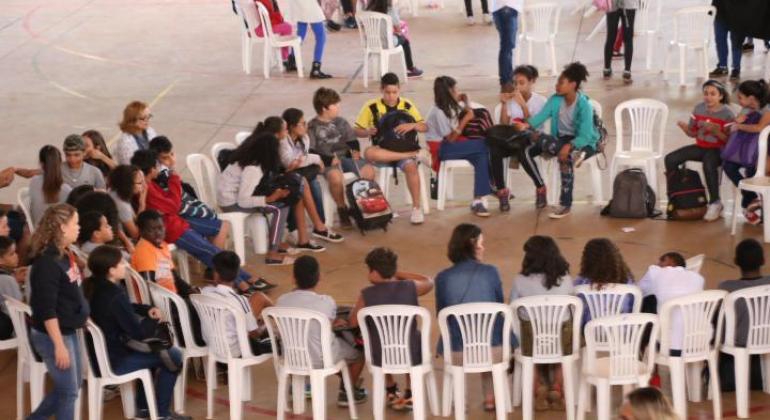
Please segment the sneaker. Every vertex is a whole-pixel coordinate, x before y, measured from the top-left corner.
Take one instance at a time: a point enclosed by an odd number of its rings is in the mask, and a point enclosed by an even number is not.
[[[413,208],[411,213],[410,222],[415,225],[424,223],[424,216],[423,212],[421,208]]]
[[[703,219],[706,221],[713,221],[718,220],[721,215],[723,208],[722,203],[718,201],[708,205],[706,214],[705,214]]]
[[[541,187],[543,188],[538,188],[536,191],[536,208],[539,209],[545,208],[547,205],[547,194],[546,187]]]
[[[265,260],[265,264],[269,266],[273,266],[292,265],[294,264],[295,260],[293,257],[285,256],[282,258],[278,259],[266,258]]]
[[[335,233],[328,229],[324,231],[319,231],[314,229],[311,234],[316,238],[324,240],[328,242],[336,243],[343,242],[344,238],[339,234]]]
[[[368,397],[367,391],[363,388],[355,387],[353,391],[353,395],[355,404],[358,405],[363,403],[367,401]],[[338,395],[337,405],[341,407],[348,407],[348,402],[347,395],[344,389],[340,389]]]
[[[566,207],[560,205],[555,207],[549,215],[549,218],[554,219],[560,219],[569,215],[571,210],[570,207]]]
[[[484,217],[489,217],[491,214],[481,200],[474,200],[474,201],[471,206],[471,212],[477,216]]]
[[[489,13],[485,13],[484,15],[483,13],[483,22],[487,24],[492,24],[492,18],[490,14]]]
[[[350,219],[349,211],[347,207],[339,207],[338,210],[338,215],[340,223],[340,227],[346,230],[354,228]]]
[[[499,207],[501,212],[507,212],[511,210],[510,203],[510,191],[507,187],[497,192],[497,196],[499,200]]]
[[[630,71],[627,70],[623,72],[623,81],[625,84],[629,84],[633,82],[632,76]]]
[[[413,408],[413,403],[411,393],[408,389],[402,397],[401,397],[391,405],[391,409],[398,411],[411,411]]]
[[[258,279],[255,283],[251,284],[247,292],[259,291],[262,292],[278,287],[274,284],[269,283],[262,279]]]
[[[753,225],[757,225],[761,222],[761,218],[756,212],[745,209],[744,212],[744,217],[749,224]]]
[[[762,205],[761,199],[757,198],[756,197],[746,208],[746,210],[752,212],[756,212],[757,210],[761,209]]]
[[[326,250],[326,248],[320,245],[315,244],[311,242],[308,242],[304,244],[297,244],[294,248],[300,251],[305,252],[322,252]]]
[[[420,69],[415,67],[413,68],[408,70],[407,75],[408,78],[414,78],[422,76],[424,72]]]
[[[355,18],[352,16],[347,16],[344,20],[344,24],[347,28],[352,29],[357,29],[358,27]]]
[[[326,23],[327,29],[328,29],[333,32],[336,32],[341,30],[341,25],[331,20],[327,20]]]
[[[466,22],[468,26],[472,26],[476,23],[474,18],[473,16],[469,16],[466,18]]]
[[[743,53],[751,52],[754,51],[754,44],[752,43],[746,43],[742,45],[741,49]]]
[[[611,78],[612,74],[612,70],[610,69],[603,69],[603,73],[602,71],[604,81],[605,80],[609,80]]]
[[[711,78],[727,76],[729,73],[728,69],[725,67],[717,67],[709,73],[709,77]]]
[[[109,386],[105,386],[103,390],[103,401],[107,401],[111,400],[120,395],[119,386],[115,385],[111,385]]]
[[[386,396],[386,405],[391,408],[393,408],[394,404],[399,404],[402,399],[403,398],[401,394],[398,389],[397,387],[394,391],[387,391]]]
[[[730,72],[729,80],[734,81],[740,80],[740,70],[734,69]]]
[[[163,417],[159,417],[159,420],[192,420],[192,417],[172,412],[171,411],[170,415]]]

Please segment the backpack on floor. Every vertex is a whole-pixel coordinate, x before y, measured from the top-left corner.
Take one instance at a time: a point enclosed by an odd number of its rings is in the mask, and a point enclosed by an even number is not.
[[[379,185],[374,181],[363,179],[359,179],[350,183],[346,187],[346,192],[349,205],[349,213],[363,235],[367,230],[382,229],[386,231],[389,223],[393,217],[392,210]]]
[[[655,209],[656,201],[656,194],[648,184],[645,173],[640,168],[631,168],[620,172],[615,178],[613,184],[613,195],[608,205],[602,211],[600,214],[618,218],[639,218],[656,217],[661,213]]]
[[[668,219],[673,220],[698,220],[703,218],[707,211],[708,199],[707,201],[705,189],[698,172],[685,168],[678,168],[667,173],[667,192],[668,196],[667,215]]]

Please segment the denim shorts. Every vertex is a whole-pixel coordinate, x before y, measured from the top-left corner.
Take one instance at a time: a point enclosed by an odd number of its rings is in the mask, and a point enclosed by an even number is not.
[[[218,235],[221,229],[222,225],[222,220],[215,218],[213,219],[209,218],[187,217],[185,219],[193,230],[205,237],[212,237]]]
[[[416,158],[407,158],[409,159],[404,159],[393,162],[377,162],[373,164],[378,168],[386,168],[391,167],[394,165],[403,171],[405,170],[405,166],[410,163],[413,163],[417,164],[418,162]]]
[[[344,173],[357,173],[363,167],[369,163],[366,160],[362,159],[355,160],[350,157],[343,157],[339,159],[341,168]],[[326,166],[324,172],[327,173],[331,170],[337,168],[330,166]],[[358,170],[355,169],[358,168]]]

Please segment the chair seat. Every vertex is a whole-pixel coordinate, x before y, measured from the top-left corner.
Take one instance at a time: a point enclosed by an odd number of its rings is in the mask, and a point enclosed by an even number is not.
[[[464,159],[452,159],[448,160],[442,160],[441,165],[447,169],[451,169],[466,168],[472,169],[473,165],[468,161]]]
[[[393,54],[401,53],[404,49],[400,45],[390,49],[383,49],[377,50],[365,49],[365,53],[368,57],[369,54],[388,54],[392,55]]]
[[[743,190],[756,191],[764,190],[770,188],[770,177],[753,177],[751,178],[745,178],[739,182],[739,188]]]
[[[596,364],[593,370],[586,368],[583,374],[590,379],[594,379],[607,380],[610,376],[610,365],[608,357],[596,358]],[[637,361],[636,364],[637,375],[641,377],[645,375],[647,370],[647,364]],[[635,378],[629,378],[628,383],[637,382]]]
[[[620,152],[616,152],[614,156],[617,159],[630,160],[634,160],[638,159],[643,160],[653,159],[657,159],[661,157],[660,153],[652,151],[622,151]]]
[[[555,39],[555,36],[546,34],[547,35],[537,35],[523,34],[523,39],[527,41],[543,43],[551,41]]]
[[[293,45],[301,43],[301,39],[296,35],[286,36],[276,36],[272,39],[272,46],[279,47],[293,46]]]

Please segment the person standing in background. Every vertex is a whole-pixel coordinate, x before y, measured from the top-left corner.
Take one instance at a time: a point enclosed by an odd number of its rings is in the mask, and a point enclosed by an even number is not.
[[[523,10],[523,0],[492,0],[491,9],[494,23],[500,38],[500,45],[498,59],[498,66],[500,82],[501,86],[511,82],[513,77],[513,51],[516,46],[516,38],[518,30],[518,23],[519,11]]]
[[[611,0],[609,3],[610,7],[606,14],[607,34],[604,50],[604,65],[603,76],[606,81],[612,76],[611,62],[613,55],[613,47],[615,43],[618,32],[618,24],[620,21],[621,29],[623,34],[624,56],[623,54],[625,67],[623,74],[623,81],[627,84],[632,82],[631,73],[631,64],[633,56],[633,43],[635,14],[636,10],[639,6],[639,0]]]

